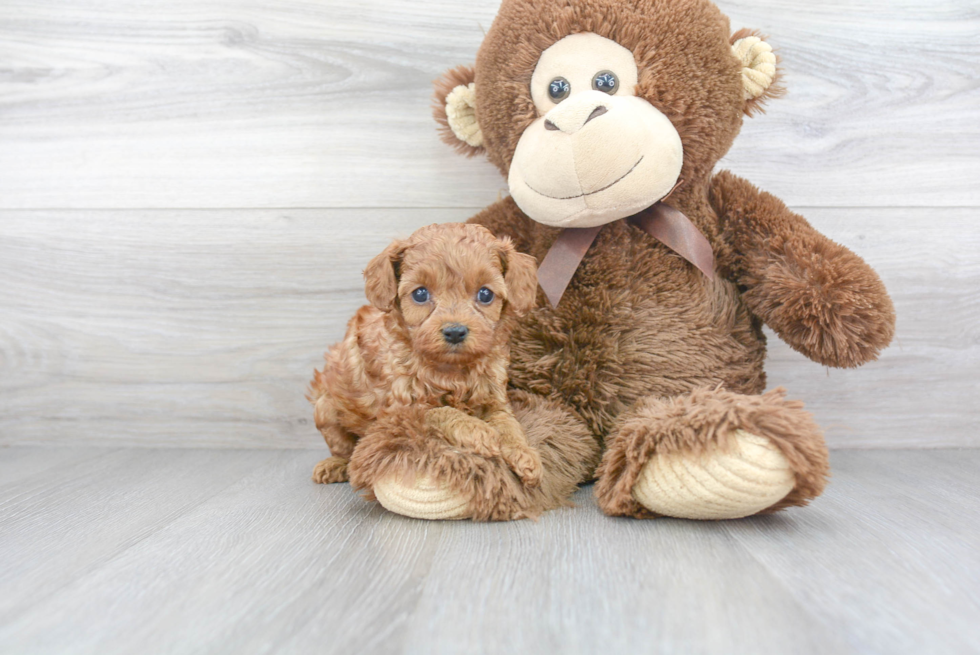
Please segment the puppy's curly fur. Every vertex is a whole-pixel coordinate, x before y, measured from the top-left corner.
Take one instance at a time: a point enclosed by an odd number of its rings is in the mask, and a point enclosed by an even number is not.
[[[487,458],[500,457],[528,487],[538,486],[542,473],[540,455],[529,446],[508,402],[507,391],[510,335],[518,319],[534,306],[537,283],[535,258],[516,252],[509,239],[497,239],[485,227],[462,224],[445,224],[423,227],[404,240],[396,240],[369,263],[364,272],[369,305],[361,307],[350,322],[344,340],[328,350],[323,371],[315,371],[308,397],[315,409],[315,421],[333,455],[316,465],[312,480],[321,483],[348,481],[348,464],[361,437],[385,440],[380,431],[397,429],[399,415],[420,420],[427,438],[439,439]]]

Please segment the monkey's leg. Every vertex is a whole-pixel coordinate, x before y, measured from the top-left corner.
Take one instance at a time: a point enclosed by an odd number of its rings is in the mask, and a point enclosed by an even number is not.
[[[600,506],[606,514],[647,518],[662,516],[695,519],[730,519],[804,505],[822,493],[828,472],[828,454],[821,432],[800,402],[785,400],[782,389],[756,396],[704,389],[669,399],[644,398],[620,418],[606,442],[607,448],[597,474],[596,494]]]
[[[529,447],[535,450],[542,463],[541,483],[532,488],[526,486],[500,457],[487,458],[465,447],[454,446],[445,439],[436,438],[426,429],[424,411],[409,409],[379,420],[356,446],[349,467],[352,486],[366,489],[390,511],[414,518],[439,519],[508,520],[536,516],[544,511],[567,505],[568,499],[579,483],[589,479],[598,461],[598,444],[585,425],[559,404],[534,395],[515,391],[510,394],[515,417],[524,429]]]

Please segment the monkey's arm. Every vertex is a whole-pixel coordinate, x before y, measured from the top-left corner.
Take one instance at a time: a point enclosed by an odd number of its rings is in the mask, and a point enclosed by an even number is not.
[[[750,309],[794,349],[821,364],[837,367],[855,367],[875,359],[890,342],[894,333],[895,317],[893,305],[880,278],[860,257],[816,231],[803,217],[790,211],[782,201],[725,170],[713,177],[710,190],[710,201],[719,218],[723,244],[717,254],[719,272],[738,284]]]

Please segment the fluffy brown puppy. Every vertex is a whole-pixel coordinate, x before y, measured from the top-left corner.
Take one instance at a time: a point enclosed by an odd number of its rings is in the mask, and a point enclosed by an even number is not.
[[[892,338],[895,312],[881,280],[860,257],[825,237],[776,198],[729,173],[712,171],[737,136],[744,119],[781,91],[776,57],[766,42],[748,30],[732,33],[728,20],[710,0],[504,0],[476,56],[476,66],[454,68],[437,84],[436,113],[444,138],[466,154],[484,154],[507,178],[511,194],[472,218],[538,260],[541,281],[548,279],[548,253],[571,234],[595,237],[577,266],[567,267],[567,288],[558,302],[543,297],[513,332],[510,377],[514,410],[543,461],[544,475],[537,490],[507,485],[508,470],[469,451],[407,441],[375,458],[413,468],[420,483],[403,482],[400,497],[426,496],[453,507],[457,517],[516,518],[562,505],[578,483],[595,475],[598,503],[607,514],[638,517],[733,518],[804,504],[821,493],[829,468],[822,432],[799,402],[765,390],[765,323],[795,349],[825,366],[854,367],[874,359]],[[681,238],[655,236],[651,226],[662,224],[669,215]],[[687,255],[687,251],[713,254],[714,267]],[[418,430],[406,421],[404,434]]]
[[[537,282],[533,258],[516,252],[508,239],[497,239],[486,229],[476,225],[448,224],[423,227],[406,239],[395,241],[369,263],[365,271],[366,294],[372,305],[362,307],[350,321],[344,340],[328,349],[324,370],[315,372],[308,397],[315,406],[315,422],[333,454],[316,466],[312,479],[321,484],[348,480],[348,464],[362,436],[382,444],[402,435],[398,430],[399,415],[406,412],[419,419],[422,439],[442,439],[452,447],[465,447],[485,458],[499,458],[529,486],[537,486],[541,476],[540,456],[527,445],[522,428],[511,411],[506,392],[510,334],[517,319],[532,306]],[[371,488],[371,471],[364,469],[354,483]]]

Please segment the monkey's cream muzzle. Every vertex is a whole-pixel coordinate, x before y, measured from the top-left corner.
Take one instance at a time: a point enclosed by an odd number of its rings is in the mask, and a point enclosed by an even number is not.
[[[556,106],[525,130],[518,144],[510,169],[508,182],[511,194],[521,210],[538,222],[555,227],[593,227],[635,214],[666,196],[678,181],[683,161],[681,138],[668,119],[647,101],[634,96],[615,96],[589,89],[573,95]]]

